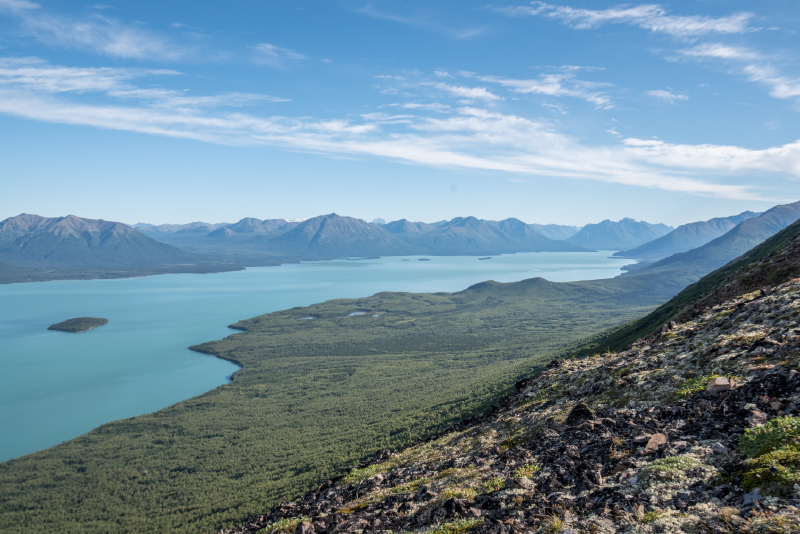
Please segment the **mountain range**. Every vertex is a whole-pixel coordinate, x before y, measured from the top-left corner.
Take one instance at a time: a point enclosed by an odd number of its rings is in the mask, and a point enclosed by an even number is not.
[[[344,257],[369,257],[383,255],[490,255],[521,252],[535,252],[586,251],[586,248],[544,237],[530,225],[513,218],[502,221],[489,221],[471,217],[457,217],[451,220],[432,223],[414,222],[403,219],[381,225],[334,214],[315,217],[301,222],[289,222],[283,219],[264,220],[247,218],[233,224],[215,225],[215,230],[205,233],[201,231],[204,223],[189,225],[162,225],[158,227],[137,225],[150,237],[194,252],[215,255],[247,265],[271,264],[280,258],[303,259],[328,259]]]
[[[23,214],[0,221],[0,283],[72,278],[102,278],[178,272],[217,272],[238,268],[231,265],[223,265],[216,261],[155,240],[122,223],[101,220],[85,219],[71,215],[64,217],[50,218],[29,214]]]
[[[672,227],[662,224],[653,224],[628,218],[617,221],[605,220],[596,224],[587,224],[572,236],[564,240],[568,243],[591,249],[608,250],[622,250],[633,248],[658,238],[672,231]]]
[[[619,257],[655,261],[669,256],[676,253],[683,252],[699,247],[726,233],[740,223],[748,219],[761,215],[750,211],[746,211],[738,215],[685,224],[680,226],[671,232],[631,250],[617,252],[612,256]]]
[[[627,218],[578,227],[527,224],[515,218],[494,221],[465,216],[432,223],[399,220],[383,224],[332,214],[301,220],[245,218],[235,223],[203,223],[153,225],[140,223],[134,228],[121,223],[73,217],[48,218],[25,214],[0,222],[0,281],[5,282],[66,278],[128,276],[169,272],[211,272],[305,260],[408,255],[492,255],[522,252],[585,252],[591,250],[622,250],[614,256],[635,258],[643,261],[626,267],[629,273],[669,272],[686,284],[721,266],[798,219],[800,202],[775,207],[761,215],[751,212],[682,225],[677,228]],[[550,239],[538,231],[543,229],[551,235],[571,235],[563,240]]]
[[[723,266],[790,225],[800,218],[800,202],[776,206],[756,217],[747,218],[721,236],[697,248],[669,256],[634,272],[640,273],[672,271],[693,281]]]
[[[193,254],[150,238],[123,223],[79,218],[73,215],[55,218],[47,218],[36,215],[24,214],[0,222],[0,261],[51,267],[144,266],[185,263],[198,261]]]

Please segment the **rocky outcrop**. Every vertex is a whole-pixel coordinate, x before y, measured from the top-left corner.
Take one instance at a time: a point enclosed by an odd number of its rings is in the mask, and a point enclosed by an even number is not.
[[[800,279],[696,308],[693,316],[681,323],[673,322],[624,351],[551,362],[538,376],[517,383],[514,391],[485,413],[459,423],[425,441],[399,451],[384,450],[343,477],[324,481],[315,490],[224,533],[287,532],[491,532],[495,533],[732,532],[800,532],[800,360]]]

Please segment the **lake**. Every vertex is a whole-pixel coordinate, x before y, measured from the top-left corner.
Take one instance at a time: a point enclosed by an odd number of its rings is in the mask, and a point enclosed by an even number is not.
[[[268,312],[339,298],[365,297],[381,291],[453,292],[485,280],[508,282],[540,276],[557,282],[614,277],[629,260],[609,258],[610,252],[585,253],[527,253],[497,256],[481,260],[475,257],[408,257],[310,262],[216,274],[178,274],[114,280],[64,281],[0,285],[0,461],[31,453],[79,436],[106,422],[151,412],[205,392],[227,382],[238,367],[228,362],[187,350],[189,346],[231,335],[228,324]],[[108,324],[80,334],[48,331],[47,326],[67,319],[84,316],[108,318]]]

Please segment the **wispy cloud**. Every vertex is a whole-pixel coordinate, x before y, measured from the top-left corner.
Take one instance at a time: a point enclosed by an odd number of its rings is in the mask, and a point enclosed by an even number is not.
[[[743,70],[748,77],[750,81],[758,82],[769,87],[771,96],[781,99],[800,98],[800,78],[793,78],[781,75],[772,67],[768,65],[758,65],[752,64],[744,67]]]
[[[718,43],[706,43],[687,49],[679,50],[678,53],[682,56],[691,58],[704,59],[743,60],[758,60],[763,59],[762,55],[748,48],[731,46]]]
[[[771,58],[748,48],[730,46],[718,43],[708,43],[702,45],[678,51],[680,57],[701,61],[706,60],[722,62],[733,72],[745,76],[748,80],[768,87],[770,96],[780,99],[800,99],[800,78],[783,75],[776,67],[771,64]]]
[[[784,172],[800,177],[800,141],[762,150],[754,150],[741,147],[709,144],[697,145],[688,145],[672,144],[656,140],[645,140],[630,138],[624,141],[626,152],[646,161],[669,167],[680,167],[690,169],[704,169],[718,171],[751,171]]]
[[[657,4],[625,5],[598,10],[576,8],[535,1],[526,6],[512,6],[497,8],[496,11],[511,16],[538,16],[559,20],[577,30],[597,28],[607,24],[625,24],[637,26],[650,31],[682,38],[713,34],[738,34],[749,31],[749,22],[755,16],[748,12],[741,12],[725,17],[712,17],[695,15],[681,16],[668,14],[668,10]]]
[[[760,199],[759,187],[726,183],[726,172],[759,171],[800,176],[800,142],[764,150],[752,150],[735,146],[679,145],[633,139],[604,146],[589,146],[574,137],[558,132],[550,123],[472,106],[460,106],[447,115],[428,116],[416,113],[424,108],[403,104],[404,114],[369,113],[356,118],[319,119],[276,115],[261,116],[227,108],[269,97],[236,93],[196,97],[184,92],[136,84],[137,80],[178,76],[174,71],[151,71],[132,69],[81,69],[53,66],[36,59],[5,59],[0,62],[0,113],[41,121],[143,133],[229,145],[268,145],[332,155],[375,156],[418,165],[488,170],[511,173],[518,177],[543,176],[567,179],[593,180],[709,196],[740,199]],[[72,96],[89,92],[102,93],[103,97],[88,105],[85,98]]]
[[[405,15],[400,15],[380,10],[371,3],[367,3],[354,10],[356,12],[377,19],[386,20],[422,29],[443,33],[457,39],[466,39],[478,36],[486,32],[486,27],[481,27],[453,28],[446,24],[442,24],[435,21],[433,15],[429,12],[419,12],[411,16]]]
[[[46,44],[63,47],[90,50],[103,55],[132,59],[156,59],[173,61],[184,57],[188,51],[164,38],[134,25],[127,25],[98,13],[83,19],[74,19],[45,12],[40,5],[26,0],[0,0],[0,11],[17,18],[20,25],[20,31]]]
[[[37,58],[0,58],[0,87],[7,87],[33,94],[86,93],[102,93],[113,98],[137,100],[151,106],[178,108],[213,107],[224,106],[239,107],[260,102],[285,102],[289,100],[268,95],[236,93],[230,93],[208,96],[195,96],[184,90],[174,90],[157,87],[138,87],[132,84],[133,80],[151,77],[177,76],[181,73],[171,70],[158,70],[111,68],[81,68],[52,66]]]
[[[306,56],[291,49],[282,47],[267,43],[261,43],[249,47],[256,52],[255,62],[259,64],[277,68],[283,67],[287,61],[294,61],[307,59]]]
[[[654,98],[656,98],[672,104],[679,100],[687,100],[690,98],[682,94],[676,93],[670,91],[664,90],[658,89],[660,90],[651,90],[646,92],[646,94]]]
[[[565,97],[578,98],[589,102],[602,109],[609,109],[614,106],[609,97],[595,89],[608,85],[580,80],[574,74],[574,69],[567,69],[568,72],[545,74],[536,79],[512,79],[495,76],[478,76],[478,80],[489,83],[496,83],[517,93],[546,95],[556,97]]]
[[[446,83],[429,83],[425,82],[421,85],[429,85],[438,89],[446,92],[457,97],[473,100],[481,100],[492,101],[501,100],[502,98],[483,87],[472,87],[444,84]]]
[[[31,10],[35,10],[41,8],[41,5],[27,0],[0,0],[0,11],[15,13]]]

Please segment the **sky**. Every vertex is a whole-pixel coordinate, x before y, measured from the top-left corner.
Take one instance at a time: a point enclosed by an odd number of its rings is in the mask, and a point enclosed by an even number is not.
[[[529,223],[583,224],[625,217],[676,225],[800,200],[800,6],[796,0],[690,0],[668,3],[457,1],[381,0],[139,1],[92,4],[62,1],[0,0],[0,219],[24,213],[52,216],[74,215],[133,223],[234,222],[244,217],[296,219],[334,212],[364,219],[437,221],[467,215],[496,220],[515,217]]]

